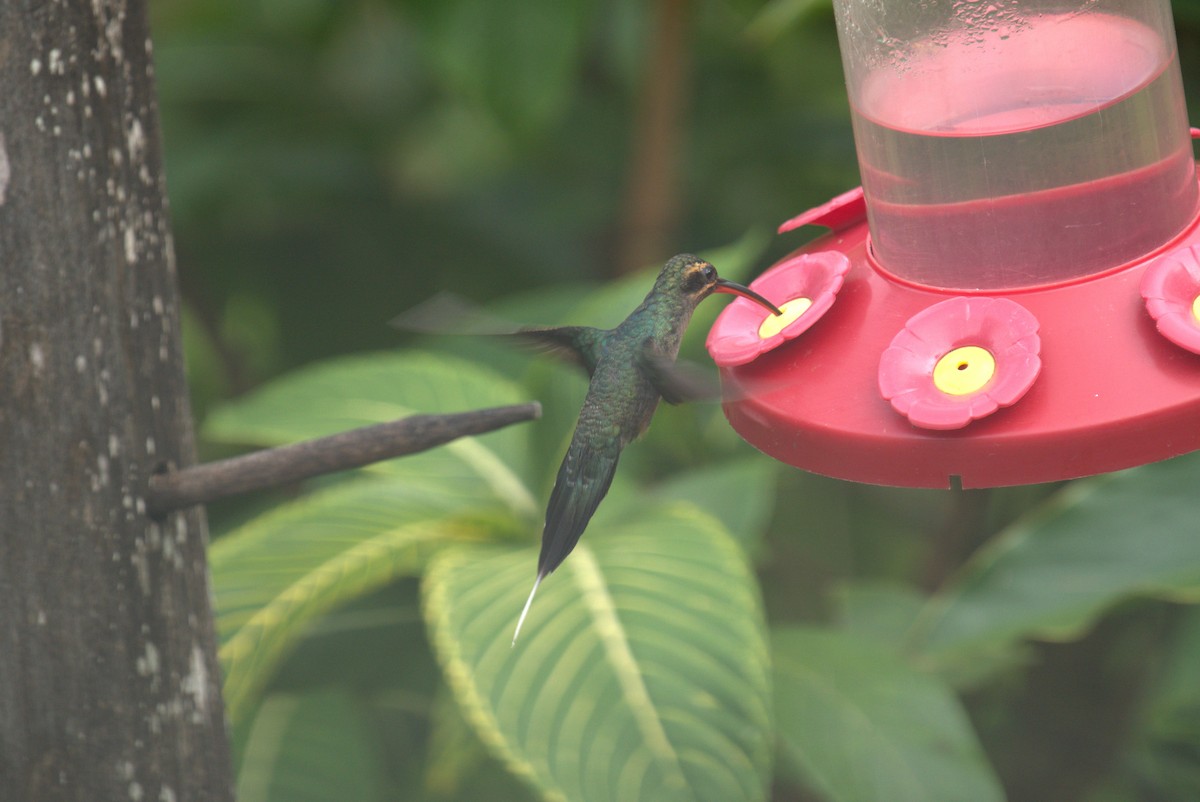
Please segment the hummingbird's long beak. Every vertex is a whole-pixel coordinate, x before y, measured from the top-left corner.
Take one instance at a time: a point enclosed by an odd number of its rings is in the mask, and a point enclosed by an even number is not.
[[[782,314],[781,310],[761,295],[747,287],[732,281],[719,278],[713,288],[714,292],[736,295],[746,298],[760,304],[777,316]]]

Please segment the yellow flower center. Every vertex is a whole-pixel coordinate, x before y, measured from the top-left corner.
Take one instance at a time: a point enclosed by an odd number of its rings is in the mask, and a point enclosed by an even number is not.
[[[782,315],[769,314],[760,326],[758,332],[760,339],[767,339],[778,334],[787,326],[802,316],[812,305],[812,300],[805,297],[800,297],[790,300],[779,306]]]
[[[985,386],[995,374],[995,360],[992,354],[984,348],[976,346],[964,346],[953,350],[944,355],[936,364],[933,371],[933,381],[935,386],[944,393],[957,396],[966,395],[976,392]]]
[[[1191,309],[1193,317],[1195,318],[1197,322],[1200,322],[1200,295],[1198,295],[1193,301]]]

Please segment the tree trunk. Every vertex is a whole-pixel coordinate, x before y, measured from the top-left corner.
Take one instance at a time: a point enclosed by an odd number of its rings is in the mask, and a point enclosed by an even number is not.
[[[157,465],[193,462],[191,420],[181,354],[179,317],[145,3],[140,0],[50,0],[0,3],[0,356],[0,800],[230,801],[233,792],[205,563],[206,524],[198,510],[151,520],[144,505],[145,484]]]

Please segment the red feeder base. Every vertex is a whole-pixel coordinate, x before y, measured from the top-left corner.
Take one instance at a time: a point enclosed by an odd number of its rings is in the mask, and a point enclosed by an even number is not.
[[[957,476],[963,487],[974,488],[1058,481],[1126,468],[1200,449],[1200,356],[1167,339],[1156,327],[1138,288],[1148,265],[1158,257],[1200,243],[1200,226],[1195,218],[1175,239],[1135,262],[1066,283],[1004,291],[974,292],[912,285],[886,273],[870,256],[865,209],[860,192],[851,192],[791,222],[780,230],[818,223],[835,229],[791,255],[836,250],[852,262],[835,304],[808,331],[745,364],[720,370],[728,399],[724,408],[731,425],[752,445],[783,462],[826,476],[874,484],[931,488],[948,487]],[[1024,307],[1039,321],[1041,371],[1026,394],[1014,403],[952,432],[915,427],[881,395],[878,376],[881,356],[911,317],[937,303],[956,296],[1008,298]]]

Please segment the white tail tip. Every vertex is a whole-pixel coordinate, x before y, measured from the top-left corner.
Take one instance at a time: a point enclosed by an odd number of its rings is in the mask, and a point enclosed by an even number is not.
[[[511,645],[515,646],[516,641],[529,610],[537,590],[543,577],[540,573],[536,579],[522,611],[515,629]]]

